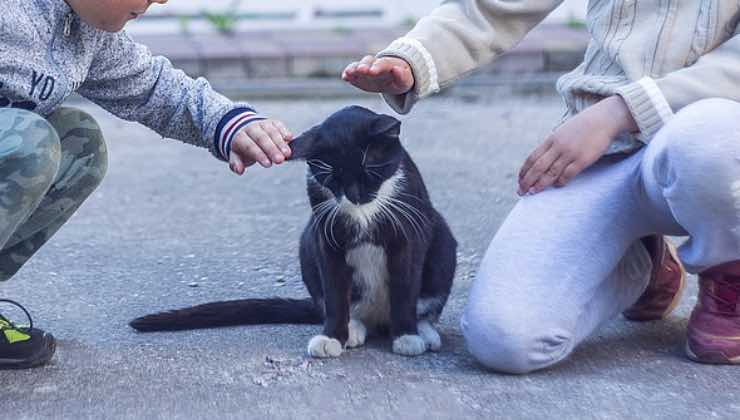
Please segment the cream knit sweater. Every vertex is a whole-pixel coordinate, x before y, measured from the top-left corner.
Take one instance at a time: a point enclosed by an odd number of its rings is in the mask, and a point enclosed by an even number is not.
[[[640,128],[638,136],[624,136],[615,142],[610,152],[626,151],[638,146],[637,140],[647,142],[681,108],[705,98],[718,97],[740,101],[740,1],[734,0],[590,0],[588,7],[587,21],[591,39],[583,63],[558,81],[557,88],[564,99],[571,116],[605,97],[617,94],[624,98]],[[399,113],[408,113],[417,100],[434,93],[512,48],[536,25],[562,2],[552,0],[447,0],[427,17],[423,18],[409,34],[395,41],[378,56],[399,56],[411,64],[416,81],[413,92],[400,96],[385,95],[386,100]]]

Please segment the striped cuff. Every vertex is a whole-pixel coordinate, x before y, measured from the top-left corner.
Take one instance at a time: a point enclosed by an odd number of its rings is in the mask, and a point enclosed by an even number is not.
[[[218,156],[221,160],[228,161],[230,156],[231,144],[236,134],[244,127],[253,122],[268,119],[256,113],[253,109],[247,108],[236,108],[227,113],[220,121],[216,129],[214,143]]]
[[[615,92],[623,98],[637,124],[640,131],[638,137],[641,141],[646,142],[650,141],[653,137],[668,121],[674,114],[668,102],[656,83],[652,78],[646,77],[622,87]]]

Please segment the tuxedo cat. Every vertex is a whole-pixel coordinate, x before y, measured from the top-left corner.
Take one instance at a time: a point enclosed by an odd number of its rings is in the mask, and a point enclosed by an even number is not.
[[[442,216],[433,208],[420,173],[400,142],[400,121],[357,106],[342,109],[292,142],[292,160],[303,160],[308,164],[307,189],[313,212],[300,240],[300,262],[303,280],[312,299],[251,299],[213,303],[148,316],[134,320],[129,325],[140,331],[176,330],[236,325],[275,323],[324,323],[323,334],[311,338],[307,351],[313,357],[339,357],[345,348],[363,346],[368,330],[391,333],[394,353],[412,356],[440,349],[441,339],[433,324],[438,320],[450,293],[456,267],[456,241]]]

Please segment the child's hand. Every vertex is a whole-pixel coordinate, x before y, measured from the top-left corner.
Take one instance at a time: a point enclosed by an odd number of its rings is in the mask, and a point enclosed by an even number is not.
[[[376,58],[373,56],[367,56],[360,61],[350,64],[344,71],[341,78],[358,88],[369,92],[384,93],[395,95],[400,95],[409,92],[413,87],[415,82],[412,70],[409,64],[402,59],[394,57],[388,57]]]
[[[543,144],[530,154],[519,172],[519,195],[538,193],[553,185],[560,187],[564,186],[574,177],[602,157],[615,137],[625,131],[637,132],[638,128],[624,100],[619,96],[612,96],[586,109],[556,129]]]
[[[231,170],[241,176],[247,168],[258,162],[266,169],[274,164],[281,164],[289,158],[291,153],[288,143],[293,140],[293,135],[282,122],[272,119],[268,119],[249,124],[238,133],[232,141],[229,161]]]

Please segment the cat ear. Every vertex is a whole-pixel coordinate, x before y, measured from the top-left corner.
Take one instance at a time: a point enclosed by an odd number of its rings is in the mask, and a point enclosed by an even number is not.
[[[320,126],[315,126],[292,140],[289,144],[292,153],[289,160],[306,160],[313,148],[313,145],[317,137]]]
[[[396,139],[400,136],[401,122],[395,118],[387,115],[378,115],[370,128],[370,135],[374,137],[380,137]]]

